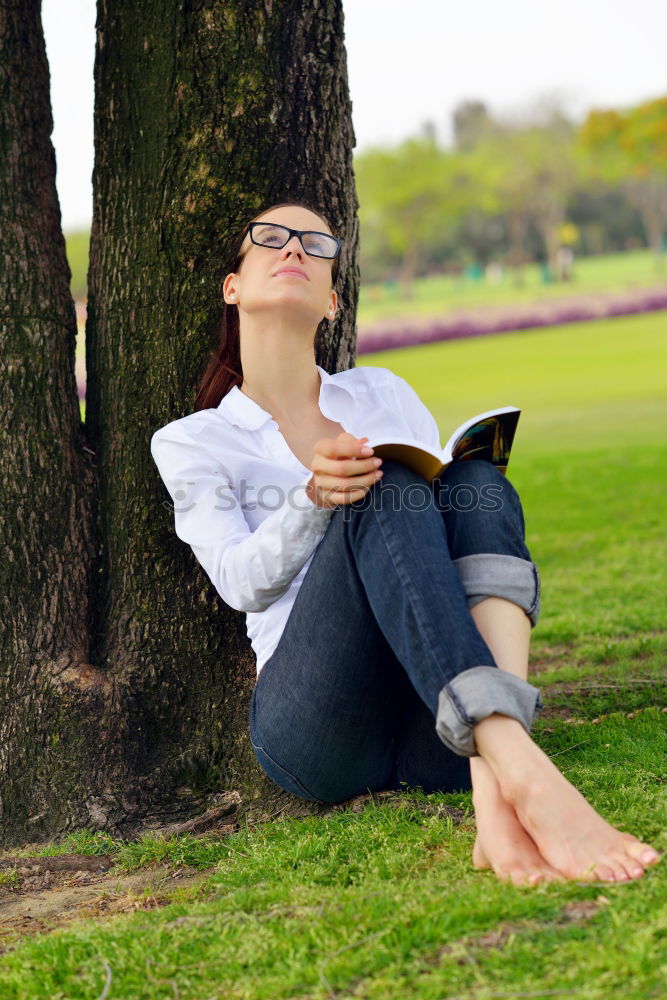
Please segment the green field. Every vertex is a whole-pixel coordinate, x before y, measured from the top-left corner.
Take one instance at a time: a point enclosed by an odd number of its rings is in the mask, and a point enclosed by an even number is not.
[[[492,284],[485,278],[476,281],[464,277],[436,276],[420,278],[415,281],[412,298],[405,298],[397,284],[362,284],[358,313],[359,327],[380,324],[385,319],[440,316],[449,310],[463,308],[469,310],[487,306],[508,306],[566,297],[615,293],[652,286],[667,285],[667,268],[664,262],[659,266],[654,255],[645,249],[621,253],[582,258],[576,262],[572,281],[545,283],[539,266],[533,263],[524,269],[522,285],[517,286],[513,275],[506,271],[500,284]]]
[[[203,882],[173,895],[161,880],[137,905],[139,912],[74,924],[21,941],[0,957],[0,997],[7,998],[222,998],[236,1000],[359,998],[366,1000],[484,1000],[495,997],[657,1000],[666,995],[667,861],[634,882],[514,887],[471,867],[475,831],[469,794],[423,796],[418,790],[319,817],[274,820],[218,841],[209,837],[112,844],[103,838],[70,838],[59,850],[113,851],[119,873],[157,864],[204,870]],[[389,368],[409,380],[438,419],[443,443],[457,424],[479,411],[511,403],[523,409],[507,474],[522,496],[529,548],[542,576],[542,615],[533,633],[530,680],[541,688],[545,706],[532,731],[539,744],[608,821],[665,851],[666,722],[667,592],[667,342],[665,314],[656,314],[426,346],[361,357],[360,362]]]
[[[89,252],[90,232],[86,230],[78,230],[65,233],[66,253],[72,276],[71,281],[72,296],[76,300],[85,300],[87,296],[87,276]]]

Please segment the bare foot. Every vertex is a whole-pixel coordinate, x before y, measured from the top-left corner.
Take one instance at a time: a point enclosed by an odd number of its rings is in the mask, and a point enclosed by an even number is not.
[[[479,869],[492,869],[501,881],[509,881],[516,886],[533,885],[555,881],[564,881],[560,873],[545,861],[539,852],[534,842],[521,825],[513,808],[506,803],[506,810],[498,810],[490,823],[477,823],[478,831],[472,854],[473,866]]]
[[[479,752],[488,762],[498,781],[502,796],[514,809],[520,823],[532,839],[543,858],[567,878],[585,881],[626,881],[642,876],[647,868],[661,859],[658,852],[631,834],[619,831],[604,820],[535,743],[517,721],[494,713],[475,726],[475,741]]]
[[[473,865],[479,869],[492,869],[501,881],[509,881],[518,886],[533,885],[544,882],[563,881],[562,875],[543,859],[534,842],[520,823],[512,806],[502,797],[498,783],[488,763],[479,756],[471,760],[471,773],[473,781],[473,799],[477,829],[477,836],[472,855]]]

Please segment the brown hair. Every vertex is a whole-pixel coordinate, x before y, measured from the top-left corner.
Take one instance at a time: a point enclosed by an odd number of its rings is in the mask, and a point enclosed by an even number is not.
[[[208,408],[217,407],[222,399],[234,385],[241,385],[243,380],[240,352],[239,316],[237,306],[223,301],[222,312],[218,327],[219,333],[218,344],[212,351],[205,371],[199,383],[194,403],[194,411]],[[333,228],[326,217],[318,210],[303,201],[291,201],[272,205],[264,209],[248,222],[254,221],[267,212],[277,208],[294,206],[308,209],[324,221],[332,233]],[[239,255],[247,229],[246,223],[232,247],[230,258],[231,264],[226,273],[238,273],[244,259]],[[335,257],[332,268],[332,287],[335,283],[338,275],[339,257]],[[327,325],[327,320],[323,319],[320,325]]]

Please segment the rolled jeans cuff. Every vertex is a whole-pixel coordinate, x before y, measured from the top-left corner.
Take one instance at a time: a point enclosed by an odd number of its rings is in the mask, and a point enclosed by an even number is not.
[[[479,755],[474,740],[473,726],[484,718],[494,713],[505,715],[519,721],[529,734],[535,714],[544,706],[539,689],[510,673],[495,666],[476,666],[460,673],[440,691],[436,719],[436,731],[443,743],[457,755],[471,757]]]
[[[521,607],[530,619],[532,628],[536,625],[540,612],[540,577],[538,569],[534,562],[516,556],[492,553],[477,553],[451,560],[461,579],[469,608],[490,596],[505,598]]]

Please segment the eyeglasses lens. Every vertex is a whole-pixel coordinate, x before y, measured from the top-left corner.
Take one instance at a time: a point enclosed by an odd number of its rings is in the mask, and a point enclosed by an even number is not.
[[[336,241],[325,234],[314,232],[304,232],[301,237],[304,249],[310,255],[328,258],[335,258],[338,249]],[[276,225],[258,227],[254,227],[252,231],[253,240],[261,245],[278,249],[282,248],[288,241],[290,234],[287,228]]]

